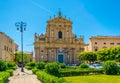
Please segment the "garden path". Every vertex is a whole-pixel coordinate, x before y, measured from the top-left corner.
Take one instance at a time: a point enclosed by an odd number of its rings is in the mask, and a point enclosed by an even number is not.
[[[24,68],[24,72],[21,72],[21,68],[19,68],[15,70],[13,75],[14,76],[10,77],[9,76],[8,83],[43,83],[38,80],[36,75],[32,74],[32,71],[30,70],[28,70]]]

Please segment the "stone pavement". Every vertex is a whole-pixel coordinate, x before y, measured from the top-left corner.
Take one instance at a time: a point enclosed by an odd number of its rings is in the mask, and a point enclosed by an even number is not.
[[[38,80],[36,75],[32,74],[32,71],[30,70],[24,69],[24,72],[21,72],[21,68],[19,68],[15,70],[13,76],[11,77],[9,77],[8,81],[9,79],[8,83],[43,83]]]

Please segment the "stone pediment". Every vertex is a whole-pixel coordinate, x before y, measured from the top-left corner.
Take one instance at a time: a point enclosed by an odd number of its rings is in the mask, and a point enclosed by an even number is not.
[[[66,17],[62,17],[61,12],[59,12],[57,17],[51,18],[53,19],[49,18],[51,19],[46,22],[50,23],[54,23],[52,22],[56,23],[60,23],[58,22],[65,23],[71,23],[72,25],[72,23],[69,18],[68,20]]]
[[[66,41],[61,39],[56,39],[58,40],[54,41],[54,43],[61,44],[66,44],[67,42]]]
[[[59,17],[55,17],[57,18],[54,18],[48,21],[49,23],[51,22],[54,23],[52,22],[57,23],[61,22],[64,23],[73,23],[71,21],[65,18]]]

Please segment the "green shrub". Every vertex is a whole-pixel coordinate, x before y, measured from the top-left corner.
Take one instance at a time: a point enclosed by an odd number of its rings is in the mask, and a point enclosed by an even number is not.
[[[27,66],[24,67],[29,70],[33,69],[33,67]]]
[[[32,69],[36,66],[35,62],[28,62],[25,67],[27,69]]]
[[[117,75],[119,72],[119,68],[117,64],[115,62],[111,61],[107,61],[103,63],[103,67],[105,74],[110,75]]]
[[[26,65],[26,66],[35,67],[36,66],[35,62],[28,62]]]
[[[119,76],[120,74],[120,66],[119,68]]]
[[[0,72],[0,83],[6,83],[6,82],[8,79],[10,75],[10,73],[8,72]]]
[[[15,67],[9,67],[9,69],[13,69],[13,70],[17,69],[17,66],[13,66]]]
[[[38,70],[37,68],[33,68],[35,69],[32,69],[32,71],[35,75]]]
[[[13,69],[10,69],[5,71],[10,73],[10,77],[11,76],[13,75]]]
[[[12,62],[8,62],[7,63],[6,62],[8,69],[12,69],[14,70],[18,67]]]
[[[0,71],[4,71],[8,68],[7,67],[6,63],[2,60],[0,60]]]
[[[62,68],[66,68],[66,64],[64,63],[60,63],[60,67]]]
[[[88,68],[82,69],[84,68],[80,69],[66,69],[59,72],[60,77],[71,76],[76,76],[83,75],[96,74],[103,74],[103,69],[96,69]]]
[[[58,63],[54,62],[53,63],[49,63],[45,65],[45,69],[47,73],[57,76],[59,76],[59,71],[60,67]]]
[[[12,62],[7,62],[7,67],[14,67],[16,65]]]
[[[44,82],[42,83],[69,83],[67,81],[62,78],[59,78],[52,75],[45,73],[47,72],[42,71],[38,71],[37,73],[36,71],[37,78],[42,81]]]
[[[3,77],[2,79],[0,76],[0,83],[4,83]]]
[[[44,69],[45,67],[45,63],[43,62],[38,62],[36,65],[37,68],[40,69]]]
[[[80,63],[80,68],[89,68],[89,66],[87,64],[83,63],[81,65]]]

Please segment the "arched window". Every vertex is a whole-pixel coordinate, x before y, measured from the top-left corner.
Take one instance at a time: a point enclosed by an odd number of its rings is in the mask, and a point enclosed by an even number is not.
[[[58,38],[61,39],[62,39],[62,32],[60,30],[58,33]]]

